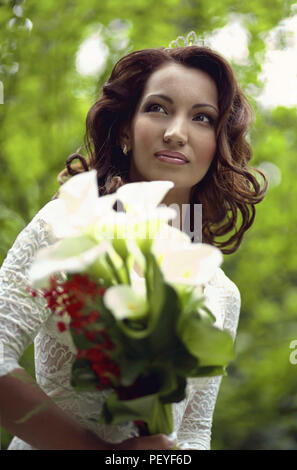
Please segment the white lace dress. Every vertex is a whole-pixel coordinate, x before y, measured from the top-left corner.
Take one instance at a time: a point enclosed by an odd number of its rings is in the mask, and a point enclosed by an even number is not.
[[[105,440],[116,443],[138,435],[137,427],[131,422],[121,425],[104,425],[94,422],[100,415],[102,404],[109,391],[98,392],[76,393],[70,384],[70,370],[76,352],[68,332],[62,333],[58,331],[55,320],[45,305],[45,300],[40,297],[39,305],[23,292],[27,282],[27,272],[37,250],[54,242],[49,225],[46,222],[46,210],[52,202],[50,202],[37,214],[31,222],[19,235],[9,251],[0,271],[0,346],[3,353],[0,357],[0,377],[20,367],[18,361],[25,349],[34,341],[36,380],[44,392],[55,402],[79,422]],[[190,379],[187,386],[187,398],[174,406],[174,428],[178,437],[178,445],[186,444],[193,449],[210,449],[212,417],[222,376],[208,378]],[[216,325],[229,331],[235,339],[240,309],[240,294],[234,283],[226,276],[222,270],[218,269],[214,277],[205,288],[205,294],[207,305],[216,317]],[[32,446],[15,436],[8,449],[17,450],[35,450]]]

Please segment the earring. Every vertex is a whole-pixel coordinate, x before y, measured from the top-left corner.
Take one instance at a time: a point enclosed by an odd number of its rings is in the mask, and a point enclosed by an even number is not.
[[[124,144],[122,150],[125,156],[126,155],[127,157],[128,153],[128,148],[126,144]]]

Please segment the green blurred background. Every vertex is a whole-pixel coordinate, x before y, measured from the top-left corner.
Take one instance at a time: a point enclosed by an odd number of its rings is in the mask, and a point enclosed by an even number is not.
[[[129,51],[144,48],[167,46],[172,39],[191,30],[208,35],[227,24],[231,17],[240,18],[249,34],[248,59],[245,63],[232,62],[242,86],[252,101],[256,112],[256,120],[249,134],[254,153],[253,165],[265,168],[270,184],[266,199],[259,205],[255,224],[249,231],[237,253],[225,257],[223,269],[239,287],[242,297],[242,308],[236,344],[237,358],[230,366],[221,387],[214,415],[212,449],[297,449],[297,365],[290,363],[290,342],[297,339],[297,251],[295,247],[297,186],[295,182],[297,137],[297,114],[295,106],[266,108],[259,106],[257,98],[263,87],[260,76],[270,31],[285,18],[292,16],[297,9],[290,0],[215,0],[133,0],[126,2],[119,0],[87,0],[81,3],[77,0],[10,1],[1,0],[0,5],[0,80],[5,93],[0,108],[0,264],[20,231],[57,190],[57,173],[63,169],[66,157],[83,144],[86,115],[116,60]],[[106,58],[101,70],[92,75],[82,75],[77,68],[77,54],[82,43],[98,30],[105,45]],[[34,374],[32,345],[22,359],[22,365]],[[279,50],[285,50],[290,38],[284,30],[279,38]],[[2,450],[8,446],[11,436],[2,428],[1,437]]]

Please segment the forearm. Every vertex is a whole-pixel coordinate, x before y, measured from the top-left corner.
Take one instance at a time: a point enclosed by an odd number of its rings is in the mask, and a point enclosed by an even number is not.
[[[111,447],[108,444],[86,429],[78,423],[70,416],[49,399],[49,397],[38,387],[29,374],[22,369],[16,369],[13,373],[0,378],[0,407],[1,425],[11,433],[17,436],[35,448],[41,450],[105,450]],[[40,410],[24,422],[19,422],[26,414],[40,406]]]

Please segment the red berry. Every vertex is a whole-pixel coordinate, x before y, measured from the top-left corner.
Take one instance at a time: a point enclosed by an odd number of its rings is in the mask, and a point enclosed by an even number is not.
[[[67,329],[65,324],[62,322],[58,322],[57,325],[60,332],[63,332],[67,330],[65,329]]]

